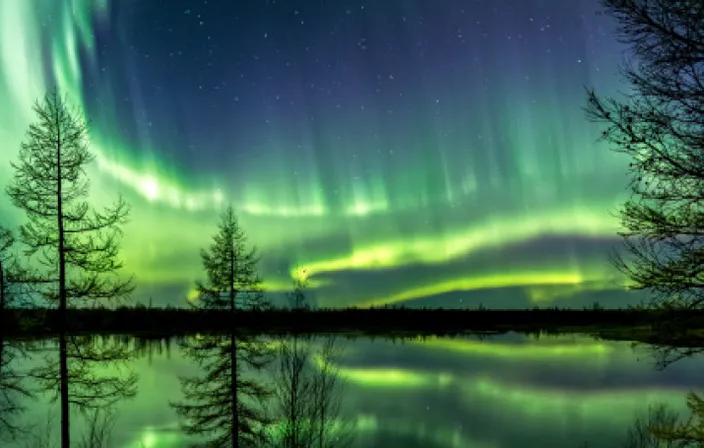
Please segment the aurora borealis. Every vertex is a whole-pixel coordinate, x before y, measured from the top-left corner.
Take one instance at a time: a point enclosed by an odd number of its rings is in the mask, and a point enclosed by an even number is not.
[[[198,250],[210,241],[221,205],[232,202],[252,243],[259,247],[264,282],[269,291],[285,291],[295,273],[306,270],[319,306],[399,304],[457,307],[482,303],[487,307],[580,306],[599,300],[605,306],[620,306],[634,299],[623,292],[624,281],[608,261],[608,252],[619,244],[614,210],[627,194],[624,159],[597,142],[600,128],[584,118],[585,85],[607,95],[625,89],[617,76],[624,49],[617,44],[610,19],[599,14],[597,0],[387,1],[267,1],[5,0],[0,3],[0,143],[0,183],[5,184],[32,114],[31,103],[49,89],[58,87],[90,119],[92,148],[97,157],[90,173],[93,198],[98,205],[122,193],[133,207],[122,250],[126,273],[136,274],[135,301],[181,304],[201,271]],[[2,196],[0,214],[7,225],[19,225],[24,217]]]

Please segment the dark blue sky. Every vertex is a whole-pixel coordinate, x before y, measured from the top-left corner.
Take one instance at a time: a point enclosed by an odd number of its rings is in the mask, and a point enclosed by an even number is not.
[[[98,201],[123,192],[133,205],[132,221],[125,231],[125,269],[138,275],[137,299],[155,295],[162,301],[180,301],[201,274],[198,253],[215,229],[218,210],[232,202],[252,243],[261,249],[263,278],[272,292],[287,289],[292,275],[306,268],[319,303],[329,306],[419,302],[459,307],[476,294],[517,306],[584,302],[597,293],[621,305],[622,281],[606,257],[618,242],[613,211],[626,194],[625,161],[597,142],[599,128],[584,118],[585,85],[610,94],[623,87],[616,73],[624,51],[616,42],[611,21],[598,13],[597,1],[530,0],[526,1],[249,1],[92,1],[47,3],[35,0],[36,5],[3,5],[4,30],[22,35],[23,46],[2,46],[4,74],[1,93],[8,99],[3,132],[14,152],[32,115],[26,102],[54,84],[67,91],[91,121],[91,133],[97,158],[94,187]]]

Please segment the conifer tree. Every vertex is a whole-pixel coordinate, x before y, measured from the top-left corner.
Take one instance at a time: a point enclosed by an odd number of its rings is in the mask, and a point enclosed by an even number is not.
[[[208,278],[205,282],[197,282],[198,300],[194,306],[202,310],[224,310],[230,313],[232,326],[228,335],[200,335],[184,342],[183,348],[187,356],[196,361],[204,371],[201,376],[181,378],[185,401],[171,404],[183,419],[182,426],[187,434],[207,436],[210,447],[235,447],[260,446],[265,442],[268,420],[263,408],[265,399],[270,392],[251,374],[262,369],[269,363],[271,353],[266,344],[252,336],[239,332],[236,327],[238,311],[260,309],[268,306],[263,294],[260,277],[257,272],[257,258],[256,249],[247,247],[247,240],[231,206],[222,213],[218,229],[209,248],[201,250],[201,259]]]
[[[134,395],[134,375],[122,378],[97,376],[90,363],[124,359],[124,352],[116,348],[100,346],[91,338],[70,335],[66,316],[68,308],[88,306],[123,300],[128,297],[133,288],[131,279],[125,280],[117,275],[121,265],[118,258],[120,227],[128,217],[128,206],[121,198],[112,206],[100,211],[93,209],[87,201],[89,183],[85,169],[95,159],[88,146],[88,128],[79,111],[72,109],[57,92],[47,94],[33,105],[37,120],[30,125],[25,140],[21,145],[18,161],[12,164],[15,173],[6,191],[14,204],[25,212],[28,222],[20,227],[20,239],[26,249],[25,253],[38,269],[31,281],[40,287],[41,296],[50,304],[58,308],[58,327],[59,351],[58,362],[47,359],[47,364],[35,374],[49,390],[59,390],[61,417],[61,447],[70,447],[70,403],[82,409],[110,404],[120,397]]]

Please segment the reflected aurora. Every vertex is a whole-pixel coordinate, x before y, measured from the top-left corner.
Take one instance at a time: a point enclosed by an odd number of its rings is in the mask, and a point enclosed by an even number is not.
[[[411,341],[416,345],[434,350],[439,350],[472,354],[476,356],[484,356],[511,359],[527,359],[546,360],[552,358],[579,357],[607,357],[612,355],[614,345],[596,341],[586,338],[581,342],[577,340],[569,343],[550,342],[523,345],[517,344],[505,344],[486,341],[433,337],[429,337],[421,341]]]
[[[472,447],[477,446],[522,447],[534,441],[546,442],[541,446],[561,447],[585,440],[598,446],[619,446],[636,413],[645,411],[650,403],[663,403],[686,417],[684,394],[700,384],[701,359],[693,358],[663,371],[655,371],[648,362],[638,361],[628,341],[591,340],[584,336],[564,335],[537,340],[531,337],[508,334],[477,341],[465,339],[435,338],[398,343],[383,339],[338,339],[343,343],[338,365],[343,388],[341,405],[347,416],[356,422],[356,446],[429,446],[433,441],[442,446]],[[172,351],[140,356],[130,362],[141,375],[137,398],[119,403],[113,442],[116,447],[135,448],[146,445],[158,448],[176,447],[198,442],[179,431],[177,417],[168,403],[178,398],[178,377],[197,371],[198,367],[187,360],[174,346]],[[28,407],[27,422],[45,421],[47,411],[56,411],[48,393]],[[271,379],[278,367],[275,362],[260,378]],[[31,353],[27,363],[41,362],[41,353]],[[326,341],[316,338],[303,344],[320,347]],[[84,430],[85,420],[76,418],[76,431]],[[310,360],[320,367],[320,357]]]

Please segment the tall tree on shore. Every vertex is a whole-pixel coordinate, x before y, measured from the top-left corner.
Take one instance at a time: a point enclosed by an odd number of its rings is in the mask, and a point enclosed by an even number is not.
[[[618,26],[618,39],[632,50],[633,60],[623,67],[623,74],[630,87],[630,93],[621,101],[600,98],[592,89],[588,91],[587,115],[592,120],[606,124],[602,139],[614,144],[616,151],[629,155],[630,188],[633,194],[620,210],[625,246],[631,257],[614,257],[615,265],[631,279],[632,288],[651,291],[655,307],[688,309],[701,307],[704,301],[704,3],[700,0],[602,0],[606,13],[614,18]]]
[[[256,250],[248,248],[245,234],[239,224],[231,205],[222,213],[219,228],[209,248],[201,251],[201,259],[207,275],[207,282],[197,282],[198,300],[194,306],[202,310],[225,310],[230,312],[232,325],[229,335],[201,335],[184,342],[183,348],[187,356],[195,360],[203,370],[204,375],[181,379],[185,402],[171,404],[183,420],[182,427],[187,434],[209,436],[209,446],[222,447],[262,446],[268,421],[263,409],[263,400],[270,393],[263,385],[247,373],[263,369],[269,363],[271,353],[266,344],[250,335],[237,332],[237,310],[249,310],[267,307],[256,265],[258,260]]]
[[[26,249],[24,253],[42,267],[31,280],[40,288],[42,297],[59,309],[59,341],[58,376],[53,362],[47,361],[47,367],[36,374],[47,387],[59,391],[61,415],[61,447],[70,447],[70,403],[76,404],[81,409],[111,402],[118,397],[133,394],[134,378],[99,378],[90,368],[89,361],[110,361],[124,358],[120,350],[89,344],[89,339],[69,336],[66,316],[67,308],[117,301],[127,298],[133,289],[132,280],[122,280],[117,274],[121,266],[118,258],[120,227],[127,220],[128,206],[121,198],[112,206],[102,211],[93,210],[87,201],[89,183],[85,169],[94,158],[88,147],[88,128],[80,113],[74,109],[56,92],[47,94],[33,105],[37,121],[30,124],[25,141],[21,145],[17,163],[12,164],[15,171],[7,192],[14,205],[25,211],[29,223],[20,227],[20,238]],[[73,395],[69,393],[69,381],[74,391]]]
[[[228,310],[233,313],[238,309],[257,309],[269,306],[263,295],[262,282],[257,270],[258,257],[256,248],[248,248],[247,238],[239,223],[233,207],[229,205],[220,216],[221,221],[218,230],[209,248],[201,250],[201,260],[207,276],[207,282],[197,281],[196,286],[198,294],[198,307],[202,309],[211,309]]]

